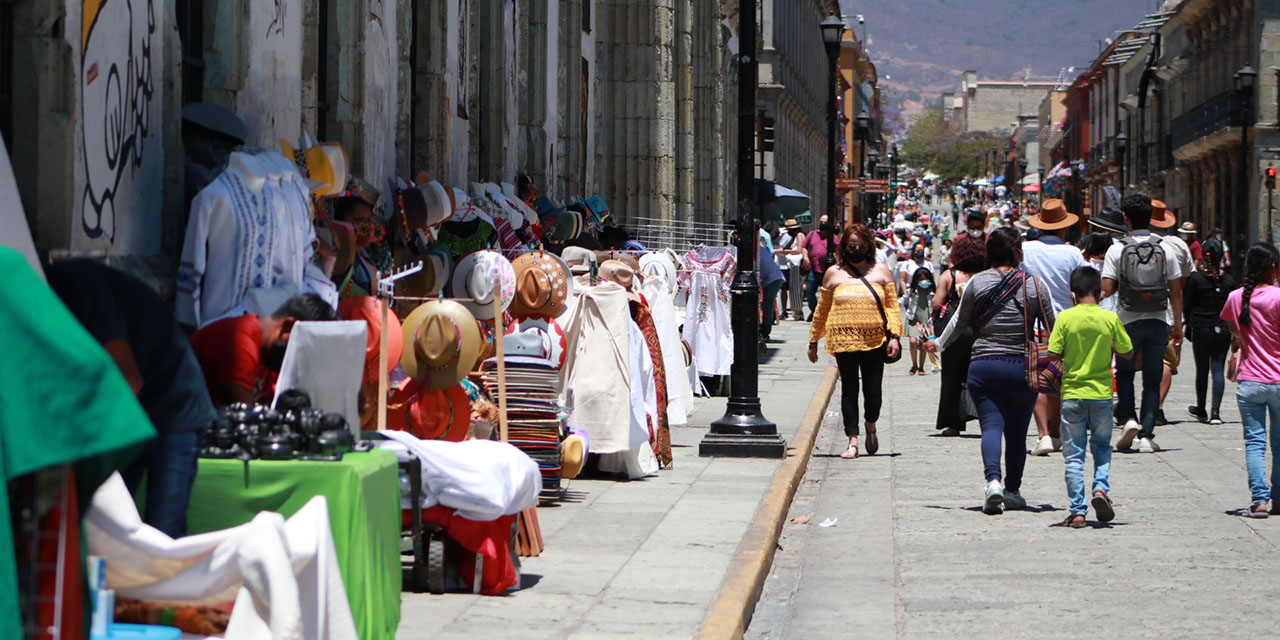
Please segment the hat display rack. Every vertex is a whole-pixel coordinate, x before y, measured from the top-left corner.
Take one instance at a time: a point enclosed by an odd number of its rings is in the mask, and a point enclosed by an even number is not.
[[[423,268],[423,262],[419,260],[416,264],[410,265],[389,273],[384,276],[379,273],[376,279],[378,283],[377,289],[381,318],[380,344],[379,348],[380,362],[387,362],[388,352],[389,333],[386,329],[389,323],[390,307],[394,293],[396,281],[417,273]],[[385,430],[387,425],[387,400],[389,392],[389,373],[386,366],[380,366],[378,383],[377,430]]]

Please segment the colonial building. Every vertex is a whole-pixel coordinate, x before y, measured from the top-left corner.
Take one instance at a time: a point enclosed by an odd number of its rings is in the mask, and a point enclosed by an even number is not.
[[[353,172],[380,188],[391,178],[423,171],[462,188],[476,181],[513,182],[520,171],[529,173],[537,189],[559,201],[575,196],[603,195],[620,221],[723,220],[736,172],[733,165],[736,119],[736,1],[520,0],[144,0],[108,3],[84,0],[14,0],[0,5],[10,28],[0,35],[0,125],[12,157],[26,215],[40,249],[102,254],[160,283],[171,282],[185,228],[181,105],[208,101],[233,109],[248,125],[248,146],[273,149],[305,132],[344,144]],[[806,96],[823,47],[815,18],[809,31],[778,24],[773,33],[804,54],[779,76]],[[792,148],[813,142],[803,121],[794,121]],[[798,113],[812,117],[811,98],[805,97]]]
[[[1008,81],[980,80],[977,71],[967,70],[962,73],[959,92],[948,113],[944,101],[944,121],[950,121],[957,130],[963,132],[1007,132],[1021,115],[1036,115],[1045,92],[1055,89],[1055,83],[1035,80]]]
[[[840,175],[849,179],[857,178],[865,173],[868,178],[888,177],[887,170],[877,174],[877,168],[870,165],[870,152],[876,149],[882,165],[888,162],[886,150],[882,142],[880,99],[877,72],[862,44],[851,30],[845,32],[838,64],[841,90],[839,114],[840,118],[839,131],[843,149]],[[857,183],[850,189],[838,189],[837,193],[843,200],[844,219],[848,221],[865,221],[869,215],[877,213],[874,208],[883,202],[883,198],[875,200],[879,195],[868,194],[865,201]],[[859,140],[855,124],[859,115],[870,116],[870,127],[863,142]]]

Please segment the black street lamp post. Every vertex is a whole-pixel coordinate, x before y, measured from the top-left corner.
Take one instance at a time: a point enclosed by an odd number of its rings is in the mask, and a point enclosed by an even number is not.
[[[833,231],[836,227],[838,208],[836,192],[836,177],[837,157],[840,146],[837,142],[838,123],[837,110],[838,79],[837,65],[845,24],[843,19],[836,14],[827,15],[819,25],[828,59],[828,77],[829,97],[827,105],[828,136],[827,173],[827,208],[828,225],[827,252],[824,264],[824,269],[835,264]]]
[[[1249,161],[1249,130],[1252,118],[1252,96],[1255,82],[1258,74],[1252,67],[1247,64],[1236,72],[1234,79],[1240,102],[1240,120],[1242,136],[1240,150],[1240,201],[1241,213],[1245,213],[1245,224],[1255,224],[1248,212],[1250,205],[1249,193],[1253,171]],[[1238,251],[1243,249],[1246,244],[1244,234],[1238,226],[1235,245]],[[1244,260],[1237,260],[1232,263],[1239,266]]]
[[[1125,176],[1127,147],[1129,139],[1125,133],[1122,132],[1115,137],[1117,161],[1119,169],[1119,194],[1123,197],[1126,187]]]
[[[889,179],[890,191],[888,201],[888,208],[891,214],[895,206],[897,194],[896,187],[898,172],[898,149],[896,144],[891,144],[889,151],[890,173]]]
[[[880,155],[877,149],[873,146],[868,153],[869,166],[871,179],[878,179],[878,164]],[[880,197],[878,193],[872,198],[871,214],[865,217],[864,223],[869,223],[873,220],[878,219]]]
[[[755,201],[753,176],[756,94],[758,81],[756,0],[744,0],[740,3],[739,84],[737,161],[738,180],[737,191],[738,270],[731,288],[731,321],[734,337],[734,359],[731,371],[731,393],[724,416],[713,422],[699,445],[699,456],[782,458],[786,455],[786,442],[778,435],[776,425],[763,416],[758,390],[758,311],[760,303],[760,286],[755,272],[758,240],[755,224]]]
[[[866,166],[865,162],[867,140],[870,138],[870,130],[871,118],[865,113],[860,113],[855,119],[855,134],[859,144],[859,161],[860,181],[860,210],[864,222],[867,218],[866,209],[865,177],[866,171]]]

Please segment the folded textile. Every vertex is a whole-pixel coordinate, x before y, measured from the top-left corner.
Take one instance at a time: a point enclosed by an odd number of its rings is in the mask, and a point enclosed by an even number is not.
[[[107,585],[122,597],[161,603],[188,604],[215,604],[235,600],[225,637],[252,640],[298,639],[317,640],[356,640],[357,634],[335,552],[325,497],[315,496],[287,521],[278,513],[261,512],[249,523],[228,529],[175,539],[142,522],[133,500],[119,474],[114,474],[96,492],[84,523],[91,554],[107,559]]]
[[[485,440],[472,440],[460,442],[424,441],[407,432],[395,431],[379,431],[381,435],[408,448],[421,462],[423,490],[423,508],[442,505],[456,509],[459,515],[469,520],[484,522],[494,520],[504,515],[511,515],[536,505],[542,482],[537,463],[521,450],[510,444]]]

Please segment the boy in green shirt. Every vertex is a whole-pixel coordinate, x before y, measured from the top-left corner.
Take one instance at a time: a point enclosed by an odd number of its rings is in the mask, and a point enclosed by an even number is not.
[[[1132,343],[1116,313],[1098,307],[1102,286],[1100,273],[1091,267],[1079,267],[1070,274],[1070,286],[1074,306],[1058,315],[1048,343],[1049,359],[1063,362],[1061,426],[1065,464],[1065,477],[1070,503],[1070,513],[1064,524],[1072,528],[1084,528],[1087,510],[1083,477],[1086,441],[1092,451],[1095,468],[1091,501],[1099,522],[1107,523],[1115,517],[1110,497],[1109,469],[1112,452],[1110,441],[1113,424],[1111,361],[1113,351],[1121,357],[1132,357]]]

